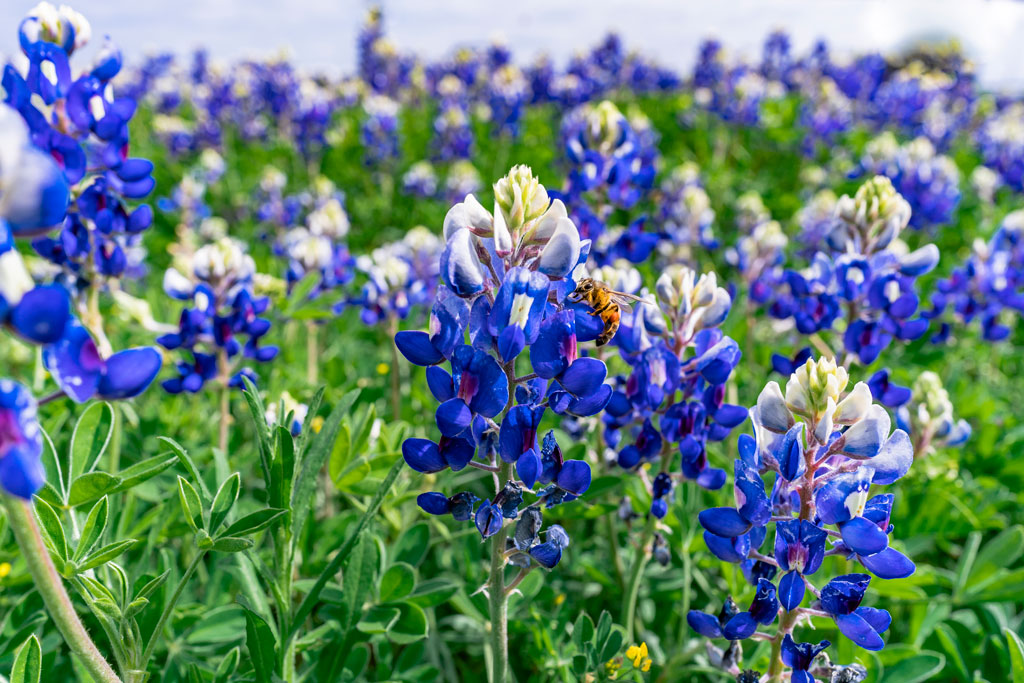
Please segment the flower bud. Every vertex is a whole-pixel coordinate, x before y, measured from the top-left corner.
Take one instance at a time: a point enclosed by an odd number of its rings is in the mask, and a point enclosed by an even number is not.
[[[785,398],[787,405],[793,412],[815,420],[826,411],[829,398],[836,403],[848,382],[848,376],[845,368],[837,365],[834,358],[820,358],[816,361],[810,359],[793,373],[787,383]]]
[[[894,188],[890,179],[884,176],[876,176],[859,187],[853,199],[845,194],[836,204],[836,217],[846,224],[839,227],[849,229],[859,238],[859,251],[870,252],[883,249],[908,225],[911,213],[910,205]]]
[[[518,165],[512,168],[506,176],[494,184],[495,199],[510,232],[521,228],[528,222],[540,218],[548,209],[549,199],[546,189],[532,173],[530,166]]]

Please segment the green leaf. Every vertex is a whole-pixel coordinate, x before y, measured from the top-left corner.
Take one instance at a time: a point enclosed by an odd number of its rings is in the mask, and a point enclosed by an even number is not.
[[[434,607],[443,603],[452,597],[458,591],[458,586],[453,582],[447,579],[440,578],[425,581],[417,584],[414,591],[408,598],[409,601],[425,608]]]
[[[377,513],[384,499],[394,482],[405,465],[404,460],[399,458],[394,464],[367,508],[364,514],[356,524],[355,528],[327,566],[323,570],[310,590],[300,604],[293,619],[291,632],[286,636],[286,640],[292,636],[297,628],[302,624],[312,611],[323,589],[341,567],[345,563],[369,522]]]
[[[1024,527],[1016,525],[1004,530],[984,545],[978,553],[967,581],[968,586],[975,584],[990,576],[1000,569],[1010,567],[1024,554]]]
[[[1018,634],[1007,628],[1004,631],[1010,656],[1012,683],[1024,683],[1024,642]]]
[[[599,662],[606,662],[613,658],[621,651],[624,637],[622,632],[616,629],[613,629],[604,643],[600,651]]]
[[[271,484],[271,465],[273,457],[270,430],[266,420],[266,410],[258,390],[249,378],[243,376],[244,389],[243,394],[249,407],[254,420],[259,448],[261,466],[264,479],[269,490]]]
[[[284,315],[287,317],[293,317],[293,313],[307,304],[310,295],[320,282],[321,279],[319,273],[308,273],[296,283],[295,283],[287,300]]]
[[[898,662],[885,670],[885,683],[921,683],[932,680],[935,675],[944,669],[945,659],[941,654],[930,652],[923,653],[909,657]]]
[[[75,550],[73,558],[77,561],[90,552],[103,535],[108,521],[108,497],[104,496],[89,511],[78,543]]]
[[[242,517],[230,525],[221,535],[224,536],[243,536],[255,533],[270,526],[284,514],[284,510],[272,508],[266,508],[246,515]]]
[[[404,645],[421,640],[428,635],[428,624],[426,615],[422,608],[414,604],[404,603],[399,606],[400,614],[398,619],[392,624],[387,633],[389,640],[400,645]]]
[[[74,480],[84,473],[90,472],[105,451],[112,437],[114,422],[113,408],[107,402],[96,402],[89,405],[81,415],[72,433],[70,449],[71,456],[70,471],[70,479]]]
[[[208,531],[214,534],[229,513],[237,500],[240,489],[240,474],[236,472],[229,476],[221,485],[211,505],[210,520]]]
[[[360,632],[368,634],[375,634],[386,633],[398,620],[401,614],[400,609],[394,606],[375,606],[366,611],[366,612],[356,626]]]
[[[595,643],[599,649],[603,651],[605,645],[611,635],[613,622],[609,611],[602,611],[598,623],[596,633]]]
[[[73,481],[68,498],[69,507],[75,507],[93,502],[106,495],[113,493],[122,482],[121,478],[104,472],[97,471],[84,474]]]
[[[202,505],[198,495],[195,490],[187,480],[178,475],[178,483],[179,497],[186,521],[193,530],[197,532],[203,525]]]
[[[581,612],[574,624],[572,639],[578,651],[584,652],[585,645],[592,642],[595,634],[595,628],[591,619],[585,612]]]
[[[429,526],[423,521],[407,529],[399,540],[395,547],[395,555],[396,561],[405,562],[413,566],[418,566],[423,560],[430,546],[430,533]]]
[[[167,437],[158,437],[158,441],[162,442],[170,449],[185,468],[191,479],[199,484],[204,500],[209,501],[212,497],[194,462],[186,450],[174,440]]]
[[[359,619],[364,603],[371,598],[378,568],[378,548],[373,538],[368,536],[361,539],[353,549],[343,570],[342,610],[341,624],[343,634],[352,628]]]
[[[227,653],[218,666],[213,679],[213,683],[227,683],[231,678],[237,669],[240,659],[240,649],[236,646]]]
[[[416,573],[413,567],[405,563],[400,562],[389,567],[382,577],[379,586],[380,602],[391,602],[399,600],[409,595],[414,590],[416,579]]]
[[[253,541],[245,538],[229,537],[221,537],[214,542],[213,546],[213,550],[230,553],[239,552],[249,549],[253,546]]]
[[[52,550],[62,559],[68,559],[68,550],[66,538],[59,516],[49,504],[37,497],[34,506],[36,516]]]
[[[956,634],[948,624],[942,623],[937,626],[934,632],[936,638],[942,647],[949,662],[956,668],[959,678],[964,681],[970,681],[972,678],[965,661],[964,654],[960,649]],[[1020,683],[1024,683],[1024,678],[1020,678]]]
[[[104,545],[100,548],[88,556],[78,567],[78,573],[101,566],[111,561],[132,547],[137,541],[133,539],[128,539]]]
[[[142,461],[119,471],[117,476],[121,479],[121,483],[114,488],[110,493],[119,493],[130,489],[156,476],[171,467],[178,459],[177,455],[165,453]]]
[[[41,672],[41,648],[38,640],[34,634],[28,637],[16,651],[10,679],[10,683],[39,683]]]
[[[359,388],[345,394],[325,421],[319,433],[314,436],[299,463],[299,472],[295,479],[291,496],[292,506],[292,536],[298,539],[305,523],[315,490],[317,477],[332,451],[340,429],[342,420],[347,416],[360,393]]]
[[[258,683],[273,683],[276,658],[276,642],[273,634],[267,622],[255,612],[243,606],[246,622],[246,645],[251,658]]]
[[[149,581],[136,593],[135,598],[149,598],[159,587],[165,583],[170,574],[170,570],[168,569],[161,574]]]

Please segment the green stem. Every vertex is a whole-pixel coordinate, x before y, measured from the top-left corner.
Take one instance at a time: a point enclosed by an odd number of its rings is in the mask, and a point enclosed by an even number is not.
[[[72,581],[77,591],[101,626],[106,634],[118,668],[127,681],[129,674],[129,669],[123,645],[108,617],[95,606],[94,600],[82,581],[76,577]]]
[[[222,482],[230,475],[230,471],[227,459],[227,453],[230,431],[229,431],[231,416],[230,391],[231,393],[229,362],[226,351],[221,350],[218,354],[218,364],[221,369],[221,391],[218,421],[218,449],[214,453],[214,461],[216,478],[216,482]]]
[[[122,683],[120,679],[97,648],[79,618],[48,553],[35,520],[30,502],[0,493],[10,526],[38,590],[51,617],[70,649],[79,659],[95,680],[101,683]]]
[[[651,557],[650,548],[652,542],[656,519],[653,515],[649,515],[645,526],[636,549],[627,591],[624,597],[622,612],[625,621],[626,643],[633,643],[636,617],[636,607],[638,600],[640,584],[643,576],[644,570]]]
[[[139,669],[146,670],[158,640],[161,636],[163,629],[170,617],[186,585],[199,566],[208,550],[202,549],[195,556],[182,577],[170,599],[166,604],[139,662]]]
[[[609,546],[609,551],[613,559],[613,564],[616,580],[621,593],[625,588],[625,572],[621,556],[618,551],[618,539],[615,521],[616,511],[613,510],[605,515],[605,522],[606,530]]]
[[[502,525],[501,530],[491,538],[491,556],[490,575],[488,585],[489,598],[491,654],[492,658],[491,675],[491,683],[502,683],[506,680],[508,665],[507,600],[504,572],[505,568],[505,550],[507,534],[506,526]],[[501,462],[498,474],[498,490],[500,491],[511,478],[511,467],[509,463]]]
[[[307,324],[307,383],[315,387],[318,382],[319,356],[318,327],[315,321],[309,321]]]
[[[398,331],[398,322],[397,318],[391,317],[389,324],[389,332],[391,339],[391,367],[390,371],[391,379],[391,402],[392,416],[394,420],[400,419],[401,401],[401,395],[400,374],[401,362],[397,346],[394,341],[394,339]]]

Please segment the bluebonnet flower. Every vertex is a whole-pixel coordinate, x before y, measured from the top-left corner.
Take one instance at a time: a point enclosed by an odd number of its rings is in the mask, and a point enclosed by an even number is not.
[[[443,244],[433,232],[421,225],[408,231],[402,240],[375,249],[370,254],[357,257],[355,261],[356,269],[367,278],[359,295],[348,300],[347,304],[362,307],[361,318],[366,325],[373,325],[389,320],[404,319],[412,309],[432,302],[436,293],[439,273],[438,264]]]
[[[80,15],[65,7],[58,9],[45,2],[31,10],[19,28],[20,45],[30,64],[24,77],[9,65],[4,69],[3,84],[7,103],[18,110],[28,125],[33,142],[57,160],[73,193],[58,237],[41,236],[32,243],[38,253],[63,269],[66,280],[75,293],[137,271],[140,234],[152,224],[153,212],[146,203],[131,209],[126,200],[140,200],[154,188],[153,163],[143,158],[128,158],[129,145],[128,124],[134,115],[136,104],[131,98],[114,96],[111,82],[121,69],[121,51],[108,39],[97,54],[91,68],[72,79],[69,58],[90,39],[89,25]],[[79,302],[91,328],[99,332],[100,322],[93,313],[85,310],[84,299]]]
[[[483,186],[480,174],[469,160],[458,160],[450,166],[444,182],[444,198],[448,203],[455,204],[468,195],[477,193]]]
[[[951,222],[961,196],[959,187],[960,175],[957,166],[950,157],[936,153],[934,146],[927,138],[921,137],[900,146],[891,132],[886,132],[868,144],[861,165],[870,173],[889,177],[897,191],[907,200],[911,208],[910,226],[917,228],[947,224]]]
[[[596,242],[592,254],[600,264],[602,259],[626,258],[634,262],[645,260],[658,242],[658,234],[643,232],[643,219],[634,221],[623,233],[605,235],[611,215],[615,208],[630,209],[653,187],[656,156],[652,141],[642,141],[628,118],[609,100],[596,105],[585,105],[568,113],[562,122],[562,135],[570,168],[567,186],[563,196],[582,235]]]
[[[659,244],[659,250],[665,258],[682,258],[693,263],[696,244],[709,250],[719,246],[713,231],[715,214],[707,194],[701,183],[698,166],[688,163],[674,168],[660,186],[660,208],[655,220],[659,228],[669,239]]]
[[[1024,211],[1017,210],[1006,215],[988,242],[976,240],[972,247],[972,252],[964,264],[955,268],[949,277],[938,282],[931,298],[932,310],[927,313],[928,317],[942,319],[948,311],[956,322],[966,326],[978,319],[983,339],[990,341],[1002,341],[1010,335],[1009,319],[1024,310]],[[941,329],[932,340],[937,342],[947,339],[952,332],[951,321],[943,319]]]
[[[423,160],[413,164],[402,177],[402,189],[404,193],[412,196],[424,198],[434,198],[438,192],[438,177],[433,165],[429,161]]]
[[[177,331],[164,334],[156,340],[168,350],[182,349],[191,355],[192,361],[184,360],[177,364],[178,376],[163,382],[164,389],[170,393],[199,392],[207,381],[216,380],[224,386],[241,387],[243,375],[255,381],[255,375],[251,369],[240,365],[240,357],[267,363],[277,355],[278,347],[261,345],[261,340],[271,328],[270,320],[260,317],[269,307],[269,298],[256,295],[253,288],[255,268],[252,258],[246,254],[240,243],[227,236],[203,246],[187,258],[182,258],[178,268],[173,267],[165,273],[164,288],[169,297],[192,303],[181,312]]]
[[[652,514],[662,517],[670,487],[663,474],[670,477],[673,452],[679,456],[681,474],[706,488],[715,489],[724,483],[726,473],[708,464],[707,442],[722,440],[747,417],[745,409],[724,402],[724,386],[741,356],[737,344],[717,329],[731,309],[731,298],[726,290],[718,286],[714,272],[700,275],[682,266],[671,266],[657,281],[658,310],[648,304],[639,304],[635,312],[624,320],[614,340],[632,373],[620,381],[608,404],[604,418],[606,445],[618,450],[618,465],[630,470],[649,462],[658,463],[659,472],[652,487]],[[656,415],[660,416],[657,429],[651,419]]]
[[[911,389],[898,385],[891,381],[888,368],[882,368],[874,373],[867,382],[873,398],[889,408],[897,408],[905,404],[912,396]]]
[[[371,168],[386,167],[396,161],[399,155],[399,134],[398,123],[399,105],[397,101],[383,95],[374,95],[367,98],[363,104],[365,117],[360,129],[362,142],[364,149],[364,163]]]
[[[910,434],[914,442],[914,452],[916,457],[922,457],[931,453],[937,448],[946,448],[962,446],[969,438],[972,430],[969,424],[963,419],[955,420],[952,402],[938,375],[930,371],[924,371],[916,379],[910,392],[912,397],[900,407],[897,413],[897,421],[899,426]]]
[[[886,611],[860,606],[871,577],[865,573],[833,577],[819,591],[811,582],[819,575],[824,556],[839,555],[856,561],[882,579],[905,578],[915,571],[914,563],[890,545],[892,493],[869,497],[870,487],[892,484],[908,472],[915,455],[907,432],[892,429],[888,412],[873,403],[870,389],[863,381],[847,391],[849,380],[846,370],[832,359],[809,360],[791,375],[784,393],[776,382],[768,382],[750,413],[754,434],[740,438],[735,480],[736,506],[707,509],[698,516],[709,549],[721,559],[746,566],[754,561],[782,572],[775,591],[784,615],[776,632],[768,637],[781,647],[781,664],[791,667],[794,680],[811,681],[810,663],[829,643],[813,646],[792,641],[793,628],[808,610],[802,606],[808,590],[818,599],[811,604],[811,613],[823,612],[834,618],[841,632],[864,649],[877,650],[884,646],[881,636],[891,621]],[[692,611],[687,620],[696,631],[712,637],[720,636],[707,615]],[[765,583],[772,581],[760,572],[747,573],[759,596],[767,594]],[[772,522],[776,527],[772,556],[759,552]],[[730,635],[744,639],[755,635],[757,625],[747,620],[747,627],[731,629]]]
[[[769,292],[773,297],[768,308],[769,314],[778,319],[792,318],[798,331],[805,335],[829,329],[846,312],[846,325],[843,342],[846,352],[856,356],[864,364],[871,364],[894,339],[911,340],[923,336],[929,323],[920,312],[915,279],[935,267],[940,253],[931,243],[910,253],[897,237],[910,220],[910,208],[885,176],[877,176],[859,188],[855,197],[844,196],[836,203],[835,218],[826,241],[833,255],[817,252],[804,271],[771,269],[751,286],[752,292]]]
[[[797,213],[796,221],[800,229],[799,246],[800,253],[809,257],[820,250],[826,248],[825,240],[834,229],[835,218],[835,208],[839,198],[831,189],[822,189],[814,194],[812,198]]]
[[[373,7],[368,11],[365,22],[361,27],[358,37],[358,69],[360,77],[375,92],[394,96],[404,87],[408,85],[415,63],[410,56],[400,54],[390,40],[385,36],[383,28],[383,16],[380,7]]]
[[[546,190],[525,166],[516,166],[493,186],[496,200],[492,214],[471,195],[451,208],[444,221],[445,248],[437,259],[443,284],[437,288],[428,331],[400,331],[394,338],[399,351],[411,362],[427,367],[427,384],[439,404],[435,414],[440,439],[409,438],[401,446],[407,465],[422,473],[469,467],[495,472],[499,482],[494,495],[483,499],[475,509],[476,496],[465,491],[451,496],[433,491],[419,496],[419,505],[430,514],[445,514],[474,523],[482,538],[495,537],[505,561],[521,568],[520,577],[535,566],[554,568],[568,544],[568,537],[558,525],[548,526],[546,541],[540,541],[541,509],[568,503],[587,492],[592,477],[586,461],[565,459],[551,431],[538,443],[541,422],[548,409],[560,414],[591,415],[601,411],[612,390],[604,383],[606,368],[602,362],[579,354],[575,310],[566,306],[566,296],[576,287],[569,275],[586,256],[587,243],[582,242],[561,201],[551,201]],[[527,356],[534,372],[521,377],[516,366]],[[505,520],[517,520],[513,537],[508,539]],[[535,496],[533,503],[525,504],[525,496]]]
[[[35,399],[26,387],[10,379],[0,377],[0,487],[4,492],[27,500],[42,487],[45,480],[45,473],[41,460],[43,445],[41,430],[37,417],[37,405]]]
[[[468,159],[472,156],[474,140],[468,112],[462,102],[456,99],[450,99],[442,103],[440,111],[434,122],[434,140],[431,146],[433,158],[438,161],[446,162],[461,159]]]
[[[807,97],[800,106],[800,123],[811,133],[803,140],[802,149],[807,156],[813,156],[822,148],[829,148],[838,136],[852,127],[855,117],[853,104],[831,78],[825,77],[811,83]]]
[[[985,164],[999,174],[1001,181],[1018,192],[1024,192],[1024,102],[1011,102],[991,113],[980,126],[976,134],[977,143]]]
[[[966,60],[960,62],[952,73],[930,67],[920,60],[913,60],[904,67],[887,76],[872,95],[869,115],[881,125],[893,125],[911,137],[924,136],[937,145],[946,146],[960,129],[968,122],[974,110],[973,75]]]

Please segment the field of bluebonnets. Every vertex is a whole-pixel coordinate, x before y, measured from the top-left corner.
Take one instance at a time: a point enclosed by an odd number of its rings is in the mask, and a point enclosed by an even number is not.
[[[0,668],[11,681],[459,681],[1024,682],[1023,458],[1024,105],[1020,95],[983,92],[966,57],[953,45],[927,45],[899,54],[794,53],[784,32],[767,35],[760,60],[735,61],[718,41],[703,43],[692,73],[668,71],[609,36],[566,64],[518,62],[512,45],[472,45],[429,63],[389,42],[380,13],[370,13],[358,39],[358,73],[342,79],[302,73],[283,59],[219,64],[200,51],[188,58],[121,54],[113,41],[85,48],[106,31],[70,9],[41,3],[16,27],[22,54],[3,70],[0,115],[0,495]]]

